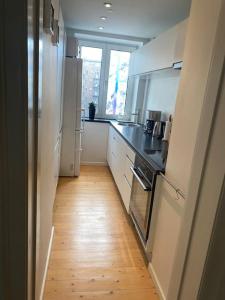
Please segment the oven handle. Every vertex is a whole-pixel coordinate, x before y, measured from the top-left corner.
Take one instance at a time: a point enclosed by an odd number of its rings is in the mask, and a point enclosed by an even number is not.
[[[151,187],[148,187],[146,186],[138,175],[133,167],[130,167],[130,169],[140,184],[145,191],[151,191]]]

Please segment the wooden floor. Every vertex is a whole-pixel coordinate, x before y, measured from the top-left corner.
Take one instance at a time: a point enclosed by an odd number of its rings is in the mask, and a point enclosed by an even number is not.
[[[93,167],[83,166],[81,170],[81,176],[76,179],[60,179],[58,187],[54,210],[54,220],[55,232],[46,283],[45,289],[44,300],[50,300],[82,299],[89,300],[157,300],[159,299],[146,267],[133,232],[127,220],[116,188],[110,172],[107,167]]]

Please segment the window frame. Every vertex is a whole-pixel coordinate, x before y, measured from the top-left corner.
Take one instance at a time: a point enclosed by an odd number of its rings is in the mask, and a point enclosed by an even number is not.
[[[79,53],[82,46],[87,47],[99,48],[102,49],[102,58],[101,67],[99,91],[98,107],[98,111],[96,114],[96,118],[114,119],[118,117],[118,115],[110,115],[106,114],[107,95],[108,89],[109,67],[110,69],[110,58],[111,50],[128,52],[132,53],[133,51],[137,49],[137,46],[127,45],[115,43],[101,42],[82,39],[78,40],[79,49]],[[127,110],[126,108],[127,104],[125,104],[125,114]],[[79,55],[80,57],[80,52]],[[87,116],[87,111],[86,114]]]

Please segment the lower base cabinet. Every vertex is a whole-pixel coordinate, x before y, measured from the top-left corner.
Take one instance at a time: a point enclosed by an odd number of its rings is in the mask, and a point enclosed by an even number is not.
[[[109,131],[108,147],[107,160],[115,181],[117,185],[119,191],[121,195],[122,200],[128,213],[129,209],[131,193],[132,182],[133,178],[133,174],[129,168],[133,166],[135,158],[135,153],[129,146],[125,141],[116,131],[111,125]]]
[[[61,132],[58,137],[57,142],[55,146],[54,153],[54,195],[56,192],[56,190],[58,182],[59,174],[60,162],[61,146]]]
[[[125,175],[124,174],[122,182],[123,184],[123,188],[121,192],[122,199],[125,207],[128,213],[129,211],[130,200],[131,194],[131,186],[128,181]]]

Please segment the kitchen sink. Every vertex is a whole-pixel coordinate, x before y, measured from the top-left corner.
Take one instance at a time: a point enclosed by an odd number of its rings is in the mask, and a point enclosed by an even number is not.
[[[126,126],[133,127],[137,127],[141,125],[132,122],[120,121],[118,121],[118,125]]]
[[[158,149],[156,150],[152,150],[146,149],[143,151],[148,155],[156,154],[154,153],[157,151],[158,151]]]

